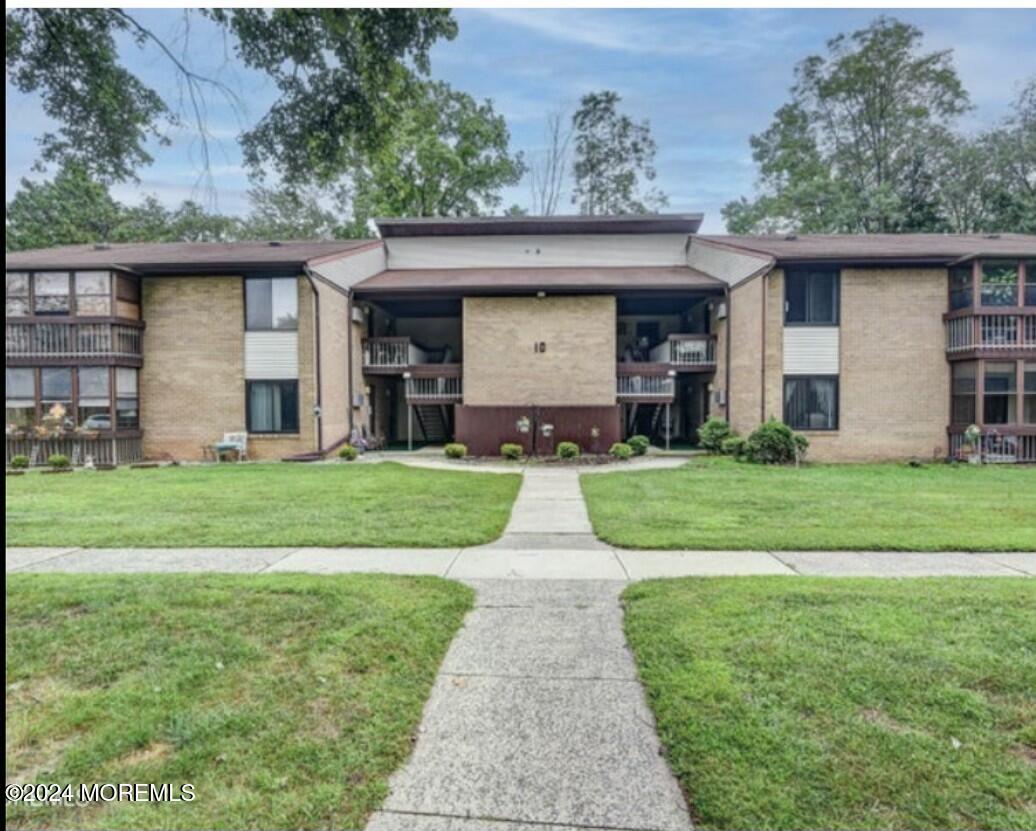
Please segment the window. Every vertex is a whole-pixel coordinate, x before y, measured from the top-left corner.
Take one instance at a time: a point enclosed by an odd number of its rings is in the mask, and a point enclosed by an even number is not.
[[[80,367],[78,371],[78,425],[87,430],[111,430],[110,381],[109,371],[107,367]]]
[[[70,429],[74,427],[74,420],[71,414],[72,394],[72,369],[64,367],[59,368],[45,367],[40,370],[40,397],[44,416],[51,415],[57,417],[60,411],[56,408],[62,409],[61,423],[62,429]]]
[[[984,403],[983,422],[990,425],[1015,423],[1017,388],[1016,367],[1014,362],[990,362],[985,365],[984,380]]]
[[[6,368],[6,433],[9,434],[30,429],[34,425],[36,417],[35,398],[35,371],[31,368]]]
[[[1024,392],[1023,415],[1022,422],[1026,424],[1036,424],[1036,362],[1026,362],[1024,369]]]
[[[951,404],[951,424],[958,424],[969,425],[976,422],[976,396],[977,392],[976,377],[977,364],[973,362],[957,362],[952,365]]]
[[[297,433],[299,428],[298,407],[298,382],[294,380],[288,381],[248,381],[246,393],[247,427],[249,433]]]
[[[1036,306],[1036,260],[1025,262],[1025,290],[1024,305],[1029,306]]]
[[[1018,274],[1018,264],[1014,262],[984,262],[982,266],[981,300],[983,306],[1017,306]]]
[[[831,271],[788,271],[786,274],[785,323],[789,325],[839,325],[839,273]]]
[[[838,428],[838,377],[826,376],[786,377],[784,381],[784,420],[792,429],[807,430],[834,430]]]
[[[69,299],[70,275],[66,272],[46,272],[34,274],[35,302],[35,314],[40,315],[66,315],[70,313]]]
[[[29,315],[30,311],[29,296],[29,277],[27,273],[21,272],[7,272],[6,277],[6,317],[20,317]]]
[[[973,304],[973,270],[971,266],[961,266],[950,269],[950,310],[952,311],[964,308],[970,308]]]
[[[286,330],[293,331],[298,329],[298,293],[297,280],[293,278],[254,278],[245,280],[246,306],[246,329],[252,331]]]
[[[139,425],[138,380],[138,370],[134,368],[118,367],[116,371],[116,425],[118,429],[137,429]]]
[[[76,304],[76,315],[81,316],[109,316],[111,312],[111,277],[109,272],[103,271],[85,271],[76,273],[75,278]]]

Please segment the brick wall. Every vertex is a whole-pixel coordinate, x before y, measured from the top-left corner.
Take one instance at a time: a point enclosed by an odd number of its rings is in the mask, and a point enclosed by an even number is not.
[[[463,306],[464,403],[472,406],[545,405],[593,406],[614,405],[616,397],[615,341],[616,335],[616,302],[614,296],[568,296],[562,297],[465,298]],[[534,352],[534,343],[545,343],[545,352]]]
[[[201,459],[203,446],[219,440],[224,433],[246,429],[244,361],[244,298],[241,277],[146,277],[142,282],[142,311],[146,326],[143,337],[144,360],[140,375],[141,422],[145,456],[192,460]],[[311,411],[315,400],[314,341],[312,292],[306,280],[299,279],[299,366],[300,434],[288,437],[253,437],[248,450],[252,458],[274,458],[315,448],[315,433]]]

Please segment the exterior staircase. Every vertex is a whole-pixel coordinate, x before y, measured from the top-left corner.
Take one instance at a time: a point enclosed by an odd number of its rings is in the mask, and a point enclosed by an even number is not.
[[[426,443],[433,444],[440,444],[449,441],[452,434],[452,427],[447,406],[434,404],[414,405],[414,413]]]

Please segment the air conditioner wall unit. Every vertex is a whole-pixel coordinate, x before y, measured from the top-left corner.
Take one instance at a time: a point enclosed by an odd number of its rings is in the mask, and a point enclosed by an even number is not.
[[[352,318],[353,322],[361,324],[365,322],[365,316],[363,308],[356,306],[352,306]]]
[[[724,320],[727,318],[728,314],[727,306],[726,302],[720,302],[717,307],[716,316],[718,320]]]

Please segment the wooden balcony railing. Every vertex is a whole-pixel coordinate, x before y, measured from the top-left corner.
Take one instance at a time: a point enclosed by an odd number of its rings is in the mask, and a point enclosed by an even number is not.
[[[1036,308],[1007,313],[985,313],[948,317],[945,322],[947,353],[951,356],[962,356],[969,353],[984,352],[995,354],[1020,350],[1036,350]]]
[[[650,361],[660,363],[667,363],[676,368],[710,368],[715,366],[715,336],[704,334],[671,334],[665,341],[651,350]]]
[[[41,359],[55,358],[70,359],[93,359],[114,357],[140,358],[142,354],[142,327],[125,324],[105,322],[48,321],[44,322],[8,322],[6,324],[6,355],[8,359],[26,358]]]
[[[964,428],[950,428],[949,433],[951,458],[965,461],[977,454],[984,463],[1036,463],[1036,425],[1006,426],[997,428],[987,427],[983,432],[977,447],[969,447],[964,436]]]
[[[405,392],[408,403],[455,403],[462,400],[462,369],[460,364],[426,364],[415,368],[406,376]]]
[[[428,359],[427,353],[407,337],[378,337],[363,339],[363,365],[365,370],[399,371],[411,366],[427,363]]]
[[[66,456],[74,467],[91,463],[95,465],[127,464],[141,461],[143,457],[141,436],[102,435],[95,438],[68,436],[47,439],[6,437],[6,465],[10,465],[11,459],[16,456],[28,457],[30,466],[45,466],[51,455],[60,454]]]
[[[649,374],[619,374],[617,378],[617,397],[619,401],[655,401],[663,403],[670,401],[674,398],[675,383],[673,378],[667,375]]]

